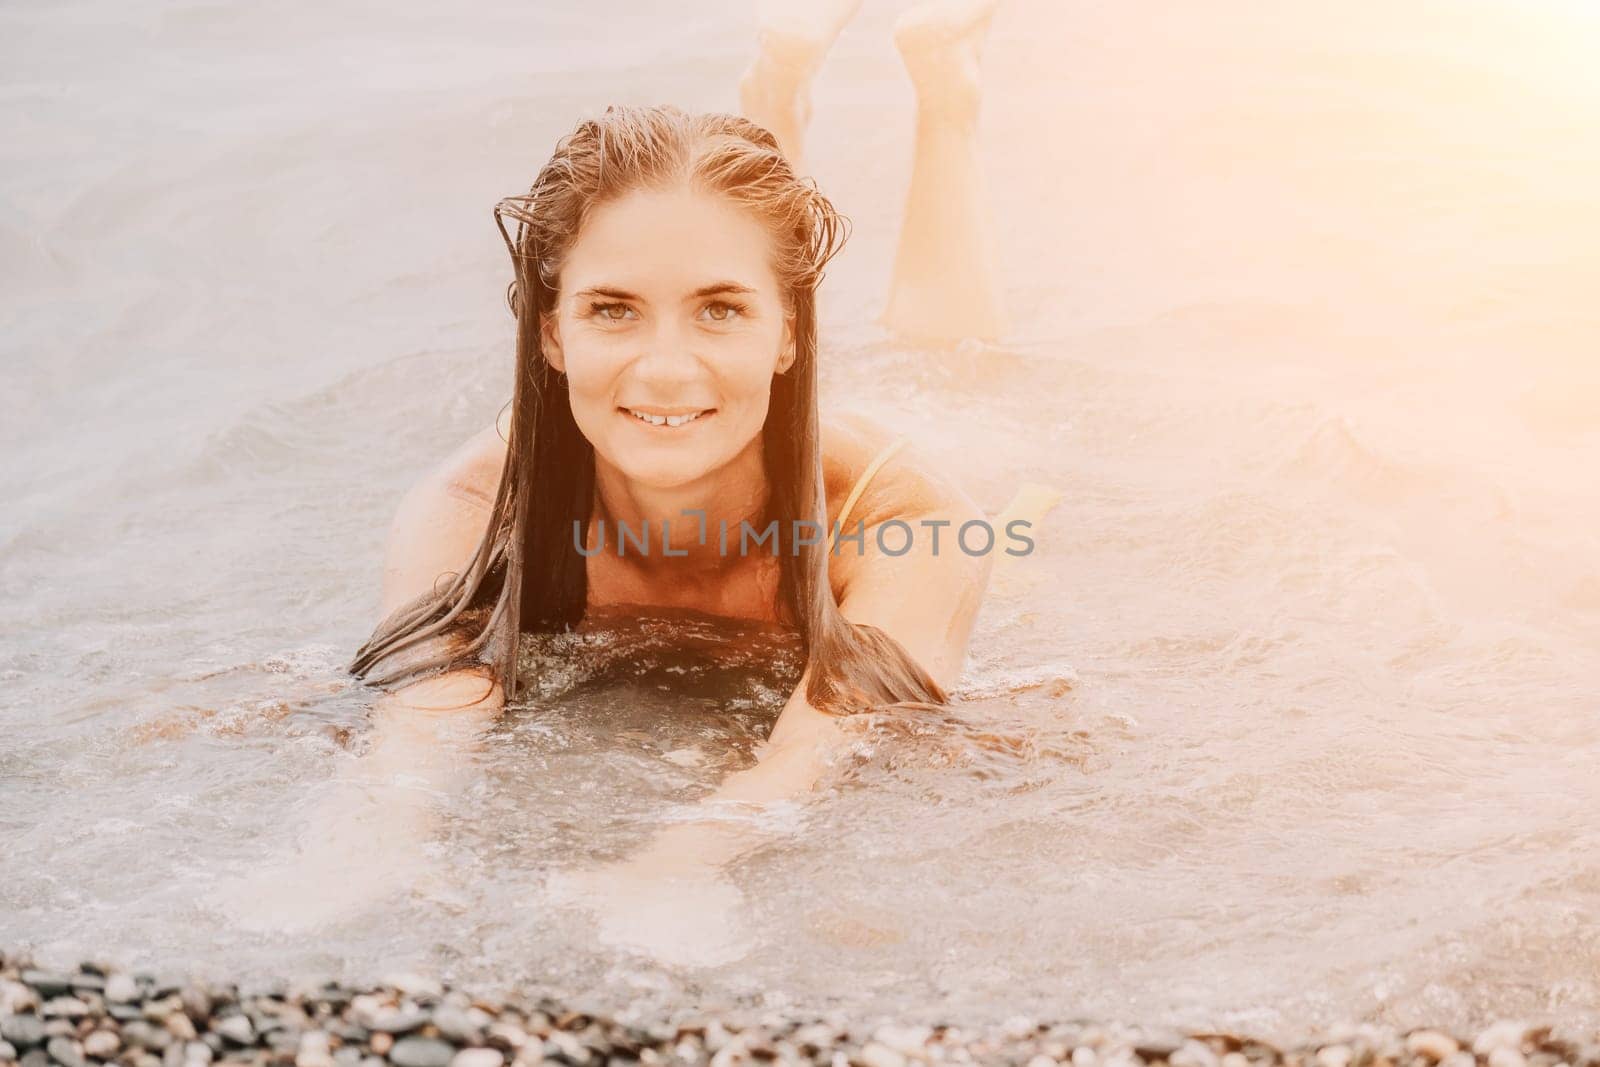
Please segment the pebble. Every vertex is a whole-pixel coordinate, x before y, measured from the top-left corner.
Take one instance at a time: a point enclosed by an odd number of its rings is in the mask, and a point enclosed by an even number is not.
[[[319,1030],[311,1030],[301,1033],[294,1062],[295,1067],[333,1067],[334,1062],[330,1049],[330,1039],[328,1034]]]
[[[404,995],[411,997],[440,997],[443,992],[441,984],[437,981],[428,977],[408,972],[401,972],[386,977],[383,983],[392,987]]]
[[[112,1059],[121,1049],[121,1040],[118,1034],[113,1031],[101,1029],[92,1032],[83,1039],[83,1050],[86,1055],[99,1059]]]
[[[20,1049],[26,1049],[42,1043],[45,1039],[44,1025],[41,1019],[33,1015],[16,1014],[0,1017],[0,1037]]]
[[[1348,1067],[1353,1057],[1352,1049],[1348,1046],[1343,1044],[1332,1044],[1319,1049],[1316,1056],[1317,1067]]]
[[[1173,1067],[1219,1067],[1219,1057],[1207,1044],[1193,1040],[1187,1040],[1167,1058]]]
[[[125,1043],[132,1047],[152,1052],[162,1052],[172,1044],[173,1036],[163,1028],[158,1028],[143,1020],[128,1022],[122,1029],[122,1036]]]
[[[1436,1030],[1416,1030],[1406,1036],[1405,1046],[1409,1052],[1426,1057],[1435,1062],[1441,1062],[1459,1050],[1459,1044],[1448,1035]]]
[[[180,994],[180,1001],[187,1016],[197,1025],[203,1025],[210,1017],[212,1010],[212,999],[206,990],[198,986],[186,986]]]
[[[66,1037],[56,1037],[49,1040],[46,1047],[47,1053],[52,1060],[61,1067],[88,1067],[79,1043]]]
[[[905,1055],[878,1041],[874,1040],[864,1045],[857,1056],[865,1067],[905,1067],[906,1061]]]
[[[89,1013],[89,1007],[84,1001],[75,997],[61,996],[52,999],[46,1002],[40,1011],[41,1016],[48,1018],[58,1017],[72,1019],[80,1018]]]
[[[1519,1020],[1511,1020],[1501,1019],[1486,1028],[1477,1036],[1472,1045],[1473,1052],[1480,1056],[1487,1056],[1496,1049],[1509,1048],[1521,1051],[1529,1030],[1527,1023]]]
[[[502,1067],[505,1061],[503,1053],[496,1049],[490,1048],[466,1048],[456,1052],[450,1061],[449,1067]]]
[[[67,994],[73,989],[71,977],[57,973],[34,969],[22,971],[20,978],[21,982],[30,987],[41,997],[47,999]]]
[[[414,1007],[405,1008],[387,1008],[374,1013],[364,1025],[371,1030],[394,1035],[402,1035],[420,1028],[430,1020],[430,1013]]]
[[[873,1040],[907,1057],[918,1058],[926,1058],[928,1043],[933,1034],[930,1027],[913,1027],[879,1026],[872,1035]]]
[[[456,1052],[455,1047],[445,1041],[434,1038],[410,1036],[397,1040],[387,1057],[395,1067],[449,1067]]]
[[[212,1027],[213,1031],[237,1045],[246,1046],[253,1044],[256,1036],[255,1029],[248,1016],[241,1014],[232,1014],[213,1021]]]
[[[996,1026],[863,1024],[840,1013],[796,1020],[777,1009],[736,1017],[710,1010],[692,1017],[627,1024],[522,994],[482,998],[427,977],[405,972],[376,987],[353,987],[307,979],[278,985],[268,993],[241,995],[236,987],[177,982],[90,964],[70,973],[45,970],[0,953],[0,1067],[402,1067],[540,1067],[549,1060],[576,1067],[684,1062],[729,1067],[812,1065],[816,1067],[971,1067],[991,1063],[1033,1067],[1069,1062],[1074,1067],[1549,1067],[1600,1067],[1600,1042],[1586,1031],[1501,1018],[1474,1035],[1423,1027],[1406,1034],[1368,1020],[1326,1028],[1321,1043],[1280,1049],[1242,1033],[1172,1030],[1084,1020],[1051,1023],[1017,1015]]]
[[[129,1004],[139,999],[139,989],[131,976],[120,972],[107,979],[104,991],[105,998],[109,1002],[121,1004]]]
[[[486,1032],[486,1041],[494,1046],[514,1052],[524,1047],[528,1042],[528,1035],[522,1027],[502,1020],[489,1023]]]
[[[458,1007],[444,1006],[435,1010],[432,1014],[432,1023],[438,1029],[440,1037],[459,1045],[470,1045],[482,1043],[484,1037],[484,1025],[487,1021],[486,1013],[478,1012],[476,1016]]]

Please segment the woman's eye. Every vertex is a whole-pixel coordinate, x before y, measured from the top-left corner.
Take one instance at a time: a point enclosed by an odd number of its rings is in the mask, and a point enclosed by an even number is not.
[[[624,320],[629,309],[627,305],[619,302],[593,302],[590,309],[591,314],[605,321],[615,322]]]
[[[707,305],[707,309],[713,321],[723,322],[730,321],[738,315],[744,313],[745,309],[743,305],[722,301],[713,301]]]

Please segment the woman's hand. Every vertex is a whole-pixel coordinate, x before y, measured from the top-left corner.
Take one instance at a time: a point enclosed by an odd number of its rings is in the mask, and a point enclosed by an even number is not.
[[[224,884],[213,895],[213,903],[243,927],[261,930],[305,930],[351,917],[392,896],[409,891],[452,896],[445,869],[429,852],[439,804],[455,794],[472,772],[472,754],[503,706],[499,686],[467,671],[429,678],[383,697],[373,707],[374,731],[368,752],[348,762],[314,806],[297,852]]]
[[[369,786],[353,781],[337,781],[326,798],[316,806],[298,849],[217,887],[211,902],[242,928],[260,931],[305,931],[353,917],[399,893],[424,891],[441,884],[445,872],[427,851],[434,822],[425,796],[401,783]]]
[[[555,870],[546,881],[547,898],[554,904],[580,908],[596,919],[600,943],[646,955],[662,963],[687,967],[710,967],[738,960],[752,947],[744,916],[744,895],[716,867],[684,859],[667,859],[649,850],[630,858],[587,868]]]

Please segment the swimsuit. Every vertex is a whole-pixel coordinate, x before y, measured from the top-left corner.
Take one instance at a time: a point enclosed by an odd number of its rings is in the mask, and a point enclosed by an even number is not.
[[[838,516],[829,551],[836,547],[839,535],[846,527],[846,520],[852,508],[871,479],[881,467],[907,440],[906,435],[901,435],[887,445],[878,453],[859,477],[847,496]]]

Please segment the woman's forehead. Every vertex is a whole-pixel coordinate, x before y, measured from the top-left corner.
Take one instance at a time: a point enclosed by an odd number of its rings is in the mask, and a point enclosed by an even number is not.
[[[683,186],[665,190],[638,190],[595,207],[583,225],[563,265],[562,288],[570,292],[596,287],[620,288],[641,296],[690,293],[710,286],[731,283],[757,291],[775,291],[778,282],[770,264],[773,252],[771,235],[751,211],[724,197]]]

